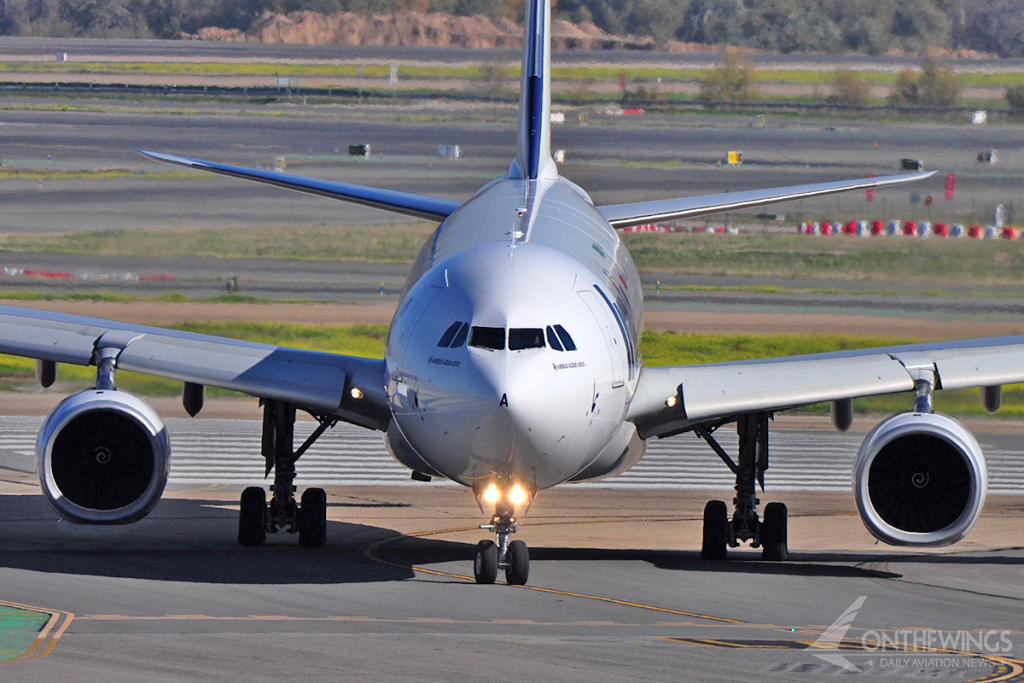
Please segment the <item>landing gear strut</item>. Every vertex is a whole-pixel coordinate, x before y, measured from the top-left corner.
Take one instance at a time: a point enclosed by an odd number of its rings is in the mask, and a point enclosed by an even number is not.
[[[729,519],[726,504],[722,501],[708,501],[704,511],[704,523],[701,555],[703,559],[720,560],[726,557],[728,547],[738,547],[741,542],[749,541],[751,547],[762,547],[762,559],[772,561],[786,560],[788,556],[787,511],[785,504],[776,502],[766,505],[763,522],[758,516],[757,507],[760,502],[756,494],[757,484],[764,490],[764,474],[768,466],[768,413],[754,413],[740,416],[737,422],[739,445],[738,463],[733,461],[712,435],[716,428],[697,427],[696,431],[711,447],[736,476],[733,517]]]
[[[509,542],[509,537],[519,529],[514,516],[514,508],[500,500],[495,506],[495,512],[490,523],[479,527],[491,531],[496,535],[496,541],[485,540],[478,543],[474,563],[474,578],[478,584],[494,584],[499,569],[504,569],[506,582],[511,585],[524,585],[528,582],[530,561],[528,548],[525,542],[518,540]]]
[[[261,545],[266,540],[266,534],[281,531],[299,534],[299,543],[302,547],[319,548],[326,542],[326,493],[321,488],[309,488],[302,493],[301,502],[296,502],[294,480],[296,474],[295,463],[323,432],[337,422],[335,418],[315,416],[321,424],[298,450],[293,450],[296,406],[278,401],[264,400],[262,451],[266,461],[266,476],[273,468],[275,475],[271,488],[272,497],[268,505],[265,490],[260,487],[248,487],[242,492],[239,521],[238,541],[240,545],[253,547]]]

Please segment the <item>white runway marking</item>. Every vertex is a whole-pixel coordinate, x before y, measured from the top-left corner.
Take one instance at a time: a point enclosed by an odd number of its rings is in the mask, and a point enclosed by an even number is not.
[[[173,451],[170,483],[182,485],[230,484],[264,485],[264,460],[260,454],[260,422],[248,420],[211,420],[167,419]],[[778,430],[771,431],[771,459],[765,482],[768,489],[790,491],[849,491],[853,462],[865,433],[840,434],[826,430]],[[391,458],[384,447],[382,434],[341,423],[325,433],[298,463],[297,485],[419,485],[410,479],[410,472]],[[584,485],[623,488],[732,489],[734,477],[708,446],[692,433],[663,440],[651,440],[644,458],[631,470],[610,480]],[[1020,494],[1024,478],[1024,457],[1020,451],[998,447],[981,435],[979,439],[988,463],[990,493]],[[41,417],[0,416],[0,450],[32,456]],[[296,425],[296,447],[307,437],[316,424],[299,421]],[[736,434],[723,430],[719,440],[729,453],[736,452]]]

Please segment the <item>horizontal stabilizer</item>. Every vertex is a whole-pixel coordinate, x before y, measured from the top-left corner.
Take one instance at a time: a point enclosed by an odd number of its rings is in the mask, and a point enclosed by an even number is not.
[[[185,157],[141,150],[136,151],[152,159],[227,176],[273,185],[292,190],[350,202],[397,213],[432,220],[442,221],[460,206],[462,202],[410,193],[376,188],[346,183],[304,177],[276,172],[222,164]]]
[[[613,227],[622,228],[654,222],[681,219],[787,201],[804,199],[836,193],[883,187],[919,181],[932,176],[934,172],[930,172],[821,183],[720,194],[632,203],[600,206],[598,210]]]

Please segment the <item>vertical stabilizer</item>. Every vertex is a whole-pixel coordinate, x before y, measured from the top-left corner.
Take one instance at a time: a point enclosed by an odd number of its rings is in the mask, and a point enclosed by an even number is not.
[[[551,44],[550,38],[551,8],[550,0],[527,0],[524,27],[524,44],[519,112],[519,126],[516,161],[509,173],[530,179],[557,177],[557,169],[551,156],[550,141],[550,96],[551,70],[550,66]]]

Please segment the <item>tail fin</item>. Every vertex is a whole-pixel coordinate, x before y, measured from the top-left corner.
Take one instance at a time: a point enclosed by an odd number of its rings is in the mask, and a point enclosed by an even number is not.
[[[519,111],[519,127],[516,160],[509,174],[532,179],[558,176],[557,169],[551,156],[550,141],[550,98],[551,76],[550,58],[551,52],[550,30],[551,18],[551,0],[527,0],[524,30],[522,76]]]

